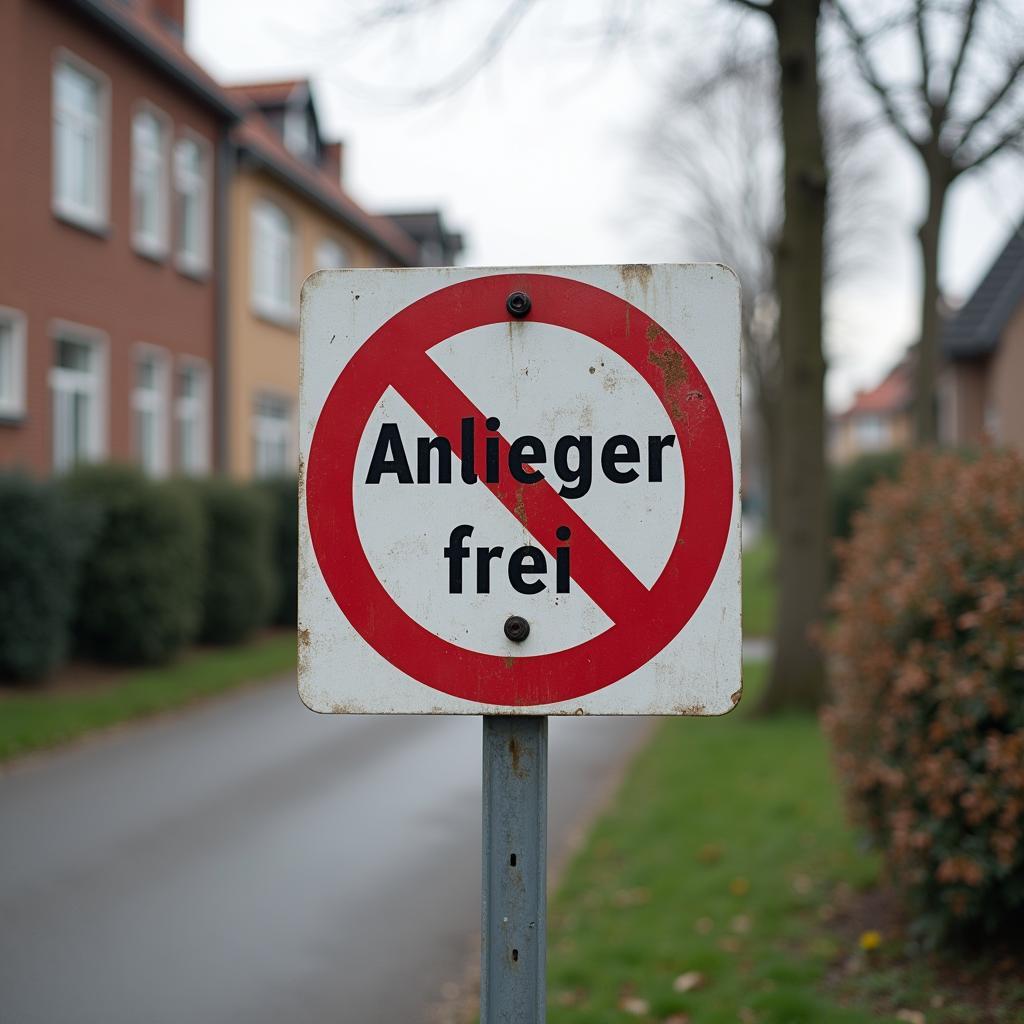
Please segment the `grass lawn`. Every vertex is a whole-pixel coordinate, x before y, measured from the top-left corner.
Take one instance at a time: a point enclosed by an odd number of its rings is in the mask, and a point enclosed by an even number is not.
[[[825,993],[822,981],[843,950],[821,919],[830,916],[837,885],[854,890],[870,885],[877,873],[877,862],[859,851],[844,823],[823,740],[812,717],[756,718],[751,712],[754,694],[749,693],[735,713],[719,720],[668,719],[635,763],[612,809],[605,815],[566,874],[552,903],[549,945],[549,1021],[588,1024],[635,1021],[704,1024],[858,1024],[901,1019],[863,1009],[843,1008]],[[756,690],[763,672],[748,664],[746,686]]]
[[[215,694],[244,683],[293,670],[296,659],[296,643],[293,631],[269,635],[243,646],[192,652],[173,665],[127,673],[115,672],[109,685],[91,686],[78,692],[74,689],[0,690],[0,760],[73,739],[88,731],[183,705],[197,698]]]
[[[775,613],[774,544],[770,538],[764,536],[752,545],[744,547],[742,558],[743,581],[742,586],[742,601],[743,629],[745,637],[757,637],[770,636],[773,630]]]

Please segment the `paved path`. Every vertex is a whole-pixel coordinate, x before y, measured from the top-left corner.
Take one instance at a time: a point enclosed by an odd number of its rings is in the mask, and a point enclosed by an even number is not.
[[[419,1022],[446,980],[459,977],[479,919],[480,721],[475,718],[320,718],[301,707],[290,682],[242,694],[21,765],[0,779],[0,1020],[7,1024],[174,1024],[350,1022]],[[641,743],[650,725],[644,719],[556,719],[551,725],[551,842],[553,859],[611,784],[627,755]]]

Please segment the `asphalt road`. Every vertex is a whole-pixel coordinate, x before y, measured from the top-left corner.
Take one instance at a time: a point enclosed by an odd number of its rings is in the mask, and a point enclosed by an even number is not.
[[[5,1024],[180,1024],[422,1021],[445,983],[460,977],[479,925],[480,722],[478,718],[321,718],[301,707],[291,682],[248,691],[176,716],[104,736],[72,749],[21,764],[0,779],[0,1020]],[[554,863],[613,783],[623,762],[648,733],[649,722],[635,719],[565,719],[552,721],[550,737],[550,849]]]

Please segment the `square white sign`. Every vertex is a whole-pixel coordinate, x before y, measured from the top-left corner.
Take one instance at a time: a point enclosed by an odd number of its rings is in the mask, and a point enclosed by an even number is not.
[[[319,271],[306,281],[301,301],[299,687],[303,702],[320,713],[717,715],[735,706],[741,685],[740,558],[740,287],[724,266],[703,264],[566,267]]]

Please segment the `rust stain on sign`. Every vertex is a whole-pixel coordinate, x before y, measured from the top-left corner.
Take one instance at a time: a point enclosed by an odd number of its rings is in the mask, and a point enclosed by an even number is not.
[[[705,714],[705,704],[694,703],[689,705],[676,705],[673,710],[675,714],[687,716],[701,716]]]
[[[652,267],[648,264],[627,264],[619,266],[620,275],[624,283],[629,284],[636,284],[645,289],[648,285],[652,276]]]
[[[516,517],[524,526],[528,525],[524,494],[525,488],[521,486],[516,491],[516,502],[514,508],[514,513]]]
[[[668,402],[673,416],[680,417],[682,413],[678,401],[678,396],[687,384],[687,374],[681,352],[674,348],[667,348],[661,352],[655,352],[652,348],[648,353],[648,361],[661,371],[663,379],[663,394]]]

